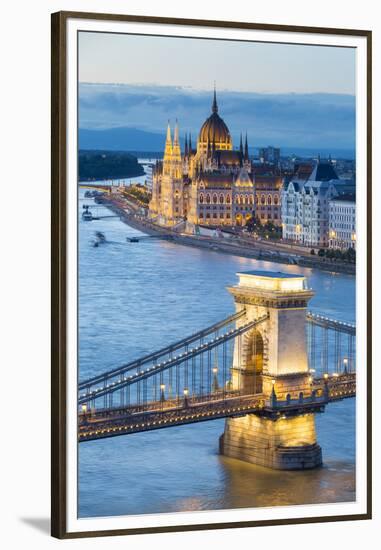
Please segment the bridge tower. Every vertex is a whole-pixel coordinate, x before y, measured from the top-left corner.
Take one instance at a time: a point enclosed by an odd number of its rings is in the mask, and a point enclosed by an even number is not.
[[[225,430],[220,439],[220,451],[224,455],[275,469],[297,469],[312,468],[322,464],[321,449],[316,440],[314,408],[304,405],[311,396],[311,383],[306,345],[306,310],[308,302],[314,294],[307,286],[305,276],[287,274],[279,272],[250,271],[238,273],[239,284],[228,289],[234,298],[237,312],[245,308],[246,314],[236,322],[239,326],[267,314],[268,319],[235,341],[231,379],[232,389],[239,390],[244,394],[263,393],[264,407],[256,413],[226,420]],[[303,407],[279,407],[280,403],[304,403]]]

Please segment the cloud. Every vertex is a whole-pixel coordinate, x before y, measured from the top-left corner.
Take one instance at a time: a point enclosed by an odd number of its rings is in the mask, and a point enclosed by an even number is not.
[[[263,94],[225,91],[221,90],[218,94],[219,113],[225,120],[236,143],[241,131],[247,132],[251,144],[256,145],[272,144],[282,146],[293,146],[354,148],[355,140],[355,96],[340,94]],[[91,84],[81,83],[79,97],[80,128],[99,129],[122,127],[128,127],[162,134],[169,118],[173,124],[176,117],[182,133],[191,131],[194,136],[198,133],[201,125],[210,113],[211,103],[211,93],[173,86],[100,84]]]

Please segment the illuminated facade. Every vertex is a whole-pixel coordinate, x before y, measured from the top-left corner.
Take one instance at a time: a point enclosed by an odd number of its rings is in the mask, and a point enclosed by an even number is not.
[[[179,133],[177,122],[172,142],[171,130],[168,124],[164,156],[163,160],[156,164],[153,175],[152,198],[149,205],[149,216],[162,225],[173,226],[185,221],[194,224],[218,226],[244,225],[253,214],[256,206],[266,207],[266,215],[262,213],[261,222],[280,220],[280,188],[283,181],[278,177],[258,180],[259,189],[257,194],[255,168],[249,157],[247,135],[244,144],[241,136],[239,150],[233,150],[233,141],[229,130],[223,119],[219,116],[215,90],[211,114],[201,127],[195,148],[193,148],[191,136],[186,136],[184,154],[180,152]]]
[[[329,206],[331,200],[349,192],[354,192],[354,181],[339,179],[331,163],[318,160],[310,175],[306,178],[294,177],[284,188],[282,194],[282,220],[283,238],[308,246],[326,247],[329,243]]]
[[[356,249],[356,209],[355,196],[353,195],[344,195],[330,201],[329,208],[329,247],[336,249],[347,250],[351,248]]]
[[[232,390],[254,391],[261,392],[269,400],[275,395],[278,400],[295,400],[311,396],[311,380],[308,361],[305,330],[307,305],[315,293],[307,287],[305,276],[261,271],[238,272],[239,284],[228,289],[234,298],[237,312],[244,310],[246,314],[236,322],[238,327],[244,325],[249,321],[260,319],[267,315],[267,319],[235,342],[232,372]],[[237,418],[230,418],[226,420],[224,432],[220,439],[220,452],[226,456],[277,469],[290,469],[313,468],[320,465],[322,461],[321,447],[317,444],[314,415],[311,411],[306,414],[298,414],[287,417],[279,415],[247,415]]]

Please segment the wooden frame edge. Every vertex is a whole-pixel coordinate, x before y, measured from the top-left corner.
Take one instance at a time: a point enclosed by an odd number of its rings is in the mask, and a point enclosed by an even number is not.
[[[52,132],[51,139],[51,260],[51,414],[51,533],[53,537],[62,538],[67,535],[66,528],[66,35],[66,19],[63,13],[55,13],[51,19],[51,80],[52,92],[51,115]]]
[[[206,20],[68,11],[60,11],[51,14],[51,122],[52,126],[51,145],[51,193],[51,282],[51,429],[51,536],[60,539],[70,539],[127,535],[214,530],[220,529],[365,520],[372,520],[372,270],[372,112],[372,30],[366,30],[271,24]],[[66,491],[66,24],[69,18],[101,20],[110,20],[194,26],[202,27],[235,28],[289,32],[332,34],[364,37],[367,41],[367,194],[368,216],[367,247],[367,443],[367,511],[362,514],[339,516],[230,522],[171,526],[75,532],[67,532],[66,515],[67,496]]]

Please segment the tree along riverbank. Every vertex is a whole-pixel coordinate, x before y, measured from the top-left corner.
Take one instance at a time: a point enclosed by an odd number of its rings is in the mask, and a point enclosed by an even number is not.
[[[79,150],[79,182],[110,179],[120,179],[137,177],[145,174],[143,167],[138,163],[138,159],[129,153],[113,151],[99,151]]]

